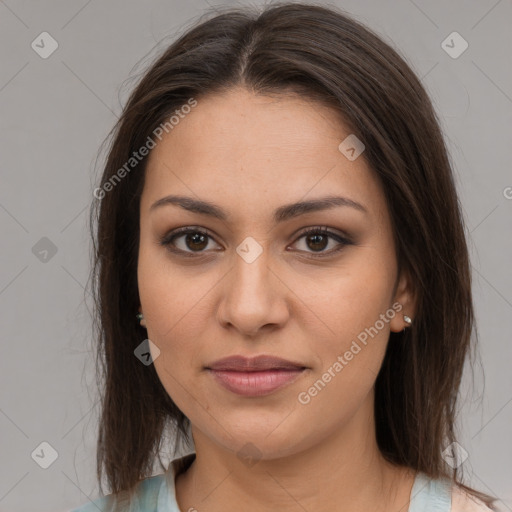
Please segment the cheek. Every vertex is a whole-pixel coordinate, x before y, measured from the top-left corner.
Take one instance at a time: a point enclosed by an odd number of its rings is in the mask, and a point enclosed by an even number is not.
[[[316,317],[316,322],[326,337],[345,340],[356,336],[366,328],[370,327],[379,319],[379,315],[390,309],[396,269],[393,260],[387,261],[375,257],[376,250],[354,251],[354,256],[345,260],[343,265],[333,270],[330,274],[319,279],[308,279],[307,285],[300,294],[302,300],[309,309],[309,313],[304,311],[312,320]]]
[[[390,331],[390,323],[396,314],[390,303],[395,275],[394,259],[385,260],[376,257],[378,252],[370,249],[366,251],[359,251],[356,258],[337,271],[328,281],[315,282],[308,291],[306,302],[314,314],[307,314],[311,321],[316,323],[318,327],[316,340],[312,338],[311,348],[321,365],[311,380],[321,379],[329,390],[321,391],[325,399],[339,395],[348,400],[365,395],[371,387],[378,373],[385,353]]]
[[[322,339],[317,339],[311,346],[319,364],[300,390],[301,394],[295,398],[304,408],[304,412],[313,417],[325,415],[326,411],[330,411],[332,425],[338,425],[348,420],[359,408],[373,388],[383,360],[389,338],[389,323],[395,313],[393,309],[376,307],[380,303],[377,299],[371,307],[368,302],[361,302],[362,307],[353,314],[348,309],[330,317],[334,319],[330,327],[334,333]],[[384,317],[382,321],[381,313]]]
[[[191,399],[187,390],[194,390],[194,376],[203,362],[198,355],[197,339],[207,322],[205,307],[208,297],[205,293],[214,286],[208,273],[198,274],[192,269],[178,269],[160,249],[151,249],[140,251],[138,267],[138,280],[140,300],[147,319],[147,337],[159,348],[160,354],[154,361],[154,367],[165,389],[181,410],[186,409]]]
[[[176,333],[189,329],[193,329],[192,334],[197,336],[198,320],[202,310],[201,303],[208,299],[206,295],[215,283],[210,272],[199,273],[192,267],[177,266],[170,261],[170,257],[165,253],[165,249],[152,248],[140,251],[138,267],[138,281],[140,300],[146,315],[148,326],[148,331],[159,344],[166,345],[176,338]],[[183,340],[183,335],[178,338]]]

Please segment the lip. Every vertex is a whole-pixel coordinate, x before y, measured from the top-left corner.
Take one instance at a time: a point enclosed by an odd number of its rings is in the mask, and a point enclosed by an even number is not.
[[[280,370],[295,370],[307,368],[303,364],[296,362],[283,359],[278,357],[266,355],[261,355],[253,357],[247,357],[239,355],[234,355],[216,361],[206,366],[207,369],[219,371],[255,372],[257,371]]]
[[[308,368],[299,363],[272,356],[263,355],[250,358],[238,355],[228,357],[217,361],[205,367],[219,384],[233,393],[244,396],[264,396],[272,393],[293,382]]]

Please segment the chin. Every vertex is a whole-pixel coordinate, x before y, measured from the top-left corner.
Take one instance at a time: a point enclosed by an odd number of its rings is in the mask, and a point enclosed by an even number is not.
[[[272,426],[263,422],[240,422],[235,425],[223,424],[231,437],[222,429],[216,434],[222,437],[211,436],[211,438],[228,450],[236,454],[240,460],[273,460],[293,455],[308,448],[309,444],[304,435],[304,430],[291,424],[285,426],[286,420],[282,423],[283,417],[280,417],[281,426],[278,421],[272,422]]]

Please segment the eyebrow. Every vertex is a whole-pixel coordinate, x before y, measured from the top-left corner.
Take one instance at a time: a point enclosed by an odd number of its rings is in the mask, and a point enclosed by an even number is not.
[[[284,205],[274,210],[273,217],[275,223],[280,223],[307,213],[325,210],[343,206],[352,208],[362,212],[368,214],[367,209],[361,204],[349,198],[340,196],[327,196],[321,198],[293,203]],[[218,206],[210,202],[194,199],[186,196],[174,195],[169,195],[158,200],[150,206],[150,212],[165,205],[176,205],[188,211],[213,217],[223,221],[228,221],[229,217],[228,213]]]

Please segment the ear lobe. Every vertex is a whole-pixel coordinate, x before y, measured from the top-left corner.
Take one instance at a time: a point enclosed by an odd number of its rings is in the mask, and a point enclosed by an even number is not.
[[[394,318],[390,321],[390,328],[392,332],[400,332],[404,330],[404,328],[410,327],[410,323],[404,320],[404,316],[408,317],[414,321],[416,306],[416,299],[410,276],[404,269],[401,273],[398,284],[393,301],[393,303],[400,303],[401,309],[397,309],[397,313]]]

